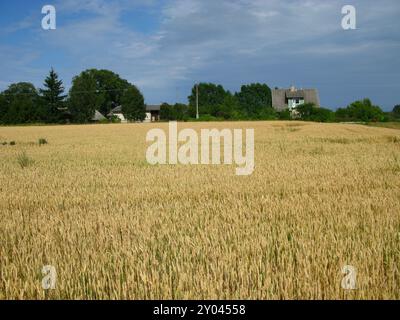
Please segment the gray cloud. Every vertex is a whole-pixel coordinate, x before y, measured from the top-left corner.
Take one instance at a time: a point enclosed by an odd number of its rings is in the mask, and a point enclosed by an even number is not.
[[[67,79],[88,67],[110,68],[136,84],[143,90],[149,103],[158,103],[164,101],[185,100],[194,81],[213,81],[221,83],[231,90],[237,90],[243,82],[266,82],[271,86],[287,86],[294,84],[301,86],[315,86],[320,89],[323,103],[332,108],[343,106],[352,100],[369,96],[387,108],[398,102],[393,94],[394,89],[399,89],[400,61],[398,57],[400,38],[398,33],[400,6],[397,0],[383,0],[378,3],[372,0],[352,1],[358,11],[358,31],[345,31],[341,29],[341,9],[345,2],[337,0],[326,1],[308,0],[226,0],[216,1],[206,0],[141,1],[66,0],[57,5],[58,12],[72,15],[84,11],[88,15],[83,19],[66,19],[54,33],[38,31],[33,35],[41,45],[35,48],[45,57],[47,51],[53,52],[50,59],[56,68],[58,59],[63,59],[61,74]],[[135,29],[123,22],[122,16],[139,8],[158,11],[159,21],[156,31],[145,33]],[[28,59],[25,64],[28,69],[31,63]]]

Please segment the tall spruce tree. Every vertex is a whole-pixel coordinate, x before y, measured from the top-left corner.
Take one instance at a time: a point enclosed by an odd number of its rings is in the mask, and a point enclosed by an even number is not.
[[[56,123],[60,121],[62,114],[62,110],[60,110],[63,106],[63,102],[66,96],[63,95],[65,88],[64,88],[62,80],[59,80],[58,75],[52,68],[49,74],[45,80],[44,85],[45,89],[40,89],[41,97],[42,95],[43,105],[41,115],[43,121],[50,123]]]

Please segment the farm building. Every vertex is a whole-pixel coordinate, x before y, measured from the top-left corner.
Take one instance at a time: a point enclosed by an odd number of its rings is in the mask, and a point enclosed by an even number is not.
[[[159,121],[160,119],[160,105],[146,105],[146,117],[144,121],[145,122],[152,122]],[[111,110],[111,111],[107,116],[110,118],[114,116],[118,117],[121,121],[122,123],[126,123],[128,122],[122,112],[122,106],[119,106],[115,108]]]
[[[307,103],[313,103],[315,106],[320,107],[320,103],[319,94],[317,89],[296,89],[293,85],[290,89],[278,89],[272,90],[272,106],[278,111],[282,111],[288,109],[293,110],[299,105]]]
[[[107,116],[107,117],[112,118],[112,117],[116,117],[121,120],[122,123],[127,123],[127,119],[125,117],[122,112],[122,106],[118,106],[116,107],[110,111],[110,112]]]
[[[97,110],[96,110],[94,115],[92,119],[90,120],[93,122],[99,122],[107,119]]]
[[[161,106],[159,105],[147,105],[146,108],[146,120],[149,119],[151,123],[152,122],[159,121],[160,119],[160,112]]]

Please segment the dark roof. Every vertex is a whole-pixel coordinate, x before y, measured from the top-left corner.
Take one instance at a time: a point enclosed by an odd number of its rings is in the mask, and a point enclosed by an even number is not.
[[[304,90],[297,90],[295,91],[286,91],[286,98],[304,98]]]
[[[147,105],[146,107],[146,111],[160,111],[161,105]]]

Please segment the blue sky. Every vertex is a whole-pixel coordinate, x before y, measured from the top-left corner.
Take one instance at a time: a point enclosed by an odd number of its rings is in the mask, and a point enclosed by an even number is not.
[[[69,89],[73,77],[88,68],[99,68],[110,69],[139,87],[144,94],[148,104],[165,102],[186,102],[191,88],[195,82],[215,82],[232,91],[238,91],[242,84],[257,82],[267,83],[271,87],[315,87],[319,89],[322,105],[334,109],[345,106],[355,100],[368,97],[388,111],[400,102],[400,2],[396,0],[373,1],[369,0],[193,0],[44,0],[2,0],[0,6],[0,90],[5,89],[11,82],[28,81],[40,87],[50,68],[54,67]],[[57,11],[57,30],[46,31],[41,28],[41,9],[44,4],[53,4]],[[341,26],[341,9],[346,4],[353,4],[357,10],[357,30],[343,30]]]

